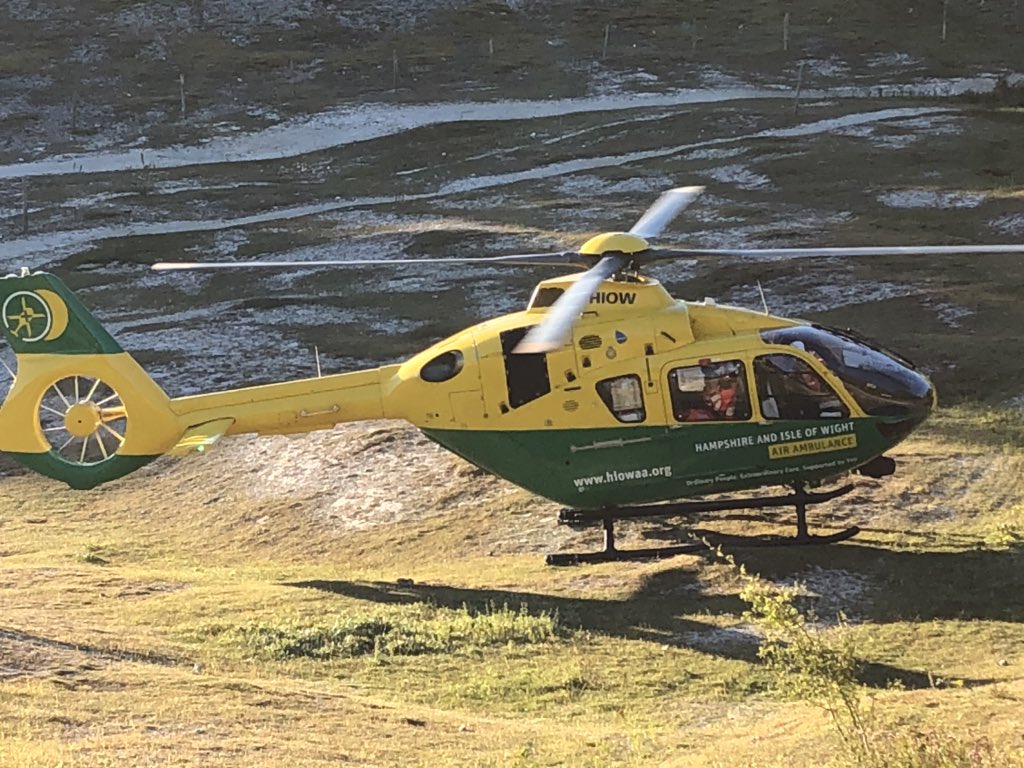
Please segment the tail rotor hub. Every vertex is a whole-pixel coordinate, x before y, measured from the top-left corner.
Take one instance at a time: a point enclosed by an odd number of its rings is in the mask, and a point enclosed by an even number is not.
[[[64,426],[66,431],[75,437],[84,439],[97,432],[103,422],[100,408],[93,401],[76,403],[70,406],[64,416]]]

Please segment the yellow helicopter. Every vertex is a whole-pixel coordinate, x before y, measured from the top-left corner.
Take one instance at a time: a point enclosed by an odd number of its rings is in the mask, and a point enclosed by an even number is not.
[[[583,267],[585,271],[541,281],[524,310],[487,320],[439,342],[402,363],[361,371],[170,399],[54,274],[26,270],[0,279],[0,316],[16,360],[11,388],[0,409],[0,449],[29,468],[83,490],[114,480],[163,455],[204,453],[224,435],[301,433],[365,419],[404,419],[461,457],[534,493],[567,505],[559,520],[570,524],[603,523],[606,546],[598,552],[550,555],[547,562],[561,564],[668,555],[691,550],[693,545],[622,551],[615,546],[615,520],[730,509],[794,506],[797,519],[796,543],[840,541],[858,533],[856,527],[828,536],[809,535],[805,508],[848,492],[852,486],[812,493],[805,488],[856,471],[876,478],[894,473],[895,463],[884,454],[926,419],[936,401],[934,387],[909,362],[850,333],[737,307],[673,299],[658,281],[641,273],[649,265],[675,259],[727,255],[753,257],[1024,252],[1024,245],[750,249],[662,248],[649,244],[703,189],[683,186],[664,193],[628,232],[600,233],[575,251],[477,258],[388,260],[389,265],[445,262]],[[246,263],[160,263],[157,270],[311,267],[309,262],[250,262]],[[790,486],[793,493],[744,499],[679,500],[769,486]],[[316,265],[344,267],[381,262],[331,261]]]

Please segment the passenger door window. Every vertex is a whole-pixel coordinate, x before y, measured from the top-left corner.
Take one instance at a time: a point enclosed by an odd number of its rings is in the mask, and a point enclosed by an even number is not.
[[[750,419],[751,407],[746,381],[745,366],[740,360],[723,362],[675,368],[669,372],[669,388],[674,416],[677,421],[684,422],[713,421],[740,421]]]

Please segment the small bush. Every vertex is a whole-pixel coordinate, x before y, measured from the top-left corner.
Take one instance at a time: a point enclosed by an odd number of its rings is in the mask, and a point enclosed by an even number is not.
[[[870,709],[865,707],[857,675],[859,665],[850,636],[845,630],[845,621],[840,617],[839,640],[832,640],[810,623],[794,603],[797,590],[779,587],[744,574],[745,586],[740,595],[751,607],[746,616],[763,630],[765,637],[757,653],[775,673],[776,687],[782,692],[825,709],[829,714],[835,729],[857,764],[872,765],[877,753],[873,737],[873,718]]]
[[[895,730],[883,724],[856,678],[860,666],[851,637],[842,616],[836,629],[827,633],[816,627],[794,602],[799,589],[780,587],[750,575],[729,556],[718,552],[735,569],[745,583],[740,597],[751,606],[746,616],[762,630],[764,638],[758,652],[768,668],[775,673],[775,689],[826,710],[844,746],[827,764],[836,768],[1024,768],[1024,753],[1013,757],[996,752],[990,742],[983,738],[964,739],[954,735],[932,731]]]
[[[877,735],[876,760],[872,765],[901,768],[1005,768],[1024,765],[1019,756],[1015,759],[997,751],[986,738],[964,740],[951,735],[930,731],[912,731],[899,733],[886,732]]]
[[[105,565],[109,564],[109,554],[105,546],[94,544],[87,544],[83,550],[78,556],[78,560],[81,562],[94,565]]]

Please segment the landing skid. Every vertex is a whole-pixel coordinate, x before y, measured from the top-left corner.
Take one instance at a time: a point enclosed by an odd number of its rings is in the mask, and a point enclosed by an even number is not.
[[[746,546],[777,546],[837,543],[851,538],[861,531],[856,525],[831,535],[811,535],[808,530],[806,511],[808,506],[832,500],[853,491],[854,485],[848,485],[826,492],[807,492],[803,483],[794,483],[792,494],[738,499],[671,503],[588,511],[564,509],[559,514],[559,523],[575,526],[601,522],[604,530],[604,550],[586,553],[556,553],[547,555],[546,564],[553,566],[559,566],[629,560],[653,559],[697,552],[706,549],[706,544],[699,542],[656,548],[621,550],[616,547],[614,525],[616,520],[643,518],[683,516],[696,513],[792,506],[796,509],[797,534],[791,537],[779,536],[755,538],[714,535],[712,543],[720,544],[737,543]]]

